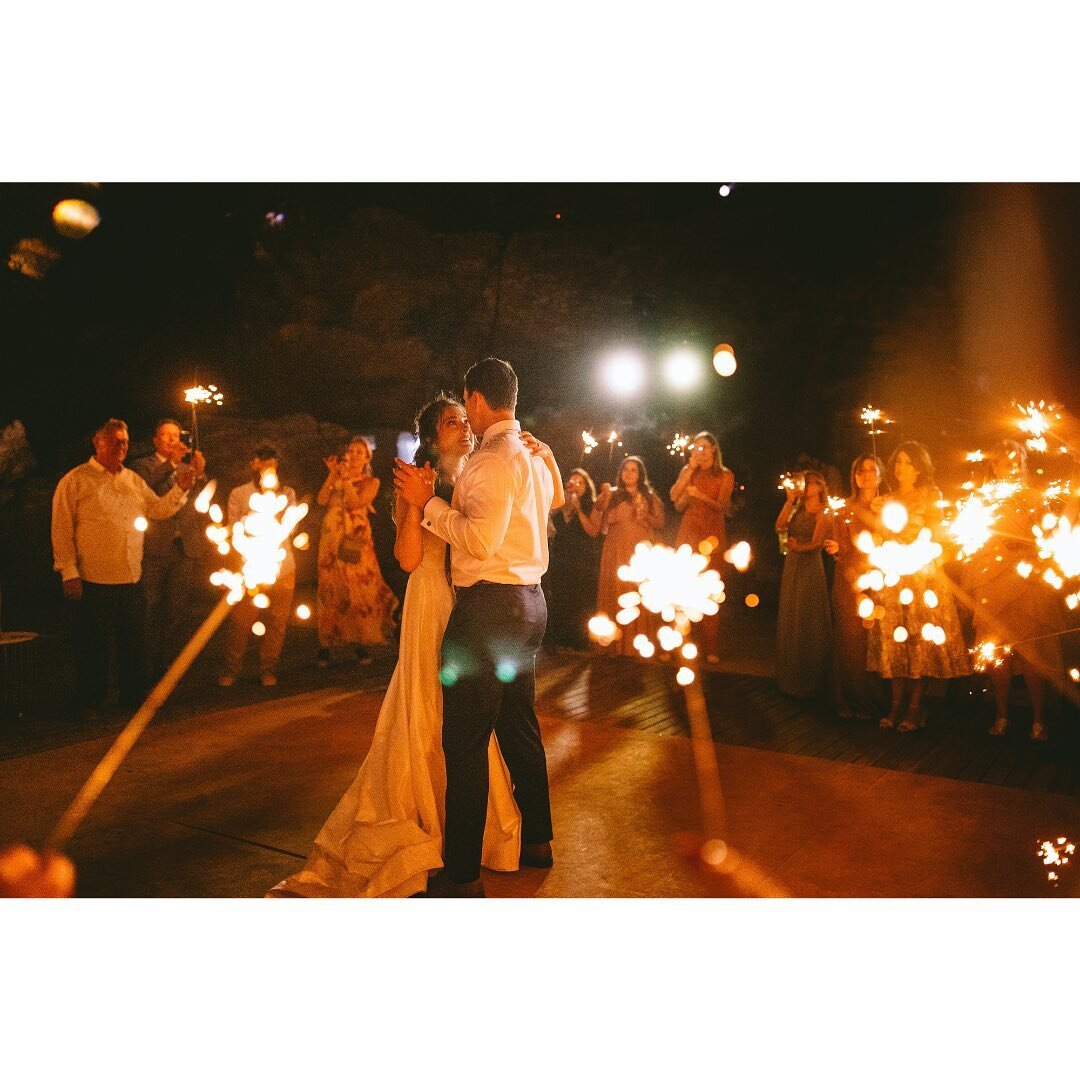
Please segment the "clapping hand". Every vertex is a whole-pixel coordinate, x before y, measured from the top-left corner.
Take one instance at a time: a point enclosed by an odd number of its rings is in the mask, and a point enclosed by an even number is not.
[[[832,556],[838,555],[839,551],[839,543],[834,539],[825,539],[823,546],[826,553]]]
[[[420,468],[395,457],[394,480],[395,488],[400,496],[408,503],[422,510],[424,506],[434,494],[436,473],[429,463]]]
[[[323,460],[329,472],[330,476],[335,482],[340,478],[341,470],[341,462],[338,454],[331,454]]]

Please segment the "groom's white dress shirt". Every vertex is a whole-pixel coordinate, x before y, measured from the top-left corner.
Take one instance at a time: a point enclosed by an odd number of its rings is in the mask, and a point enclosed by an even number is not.
[[[520,425],[516,419],[497,422],[485,430],[480,447],[472,454],[456,484],[451,504],[436,495],[424,505],[423,526],[450,544],[453,585],[466,588],[480,581],[519,585],[538,585],[548,566],[547,522],[554,496],[554,483],[550,470],[541,458],[530,453],[519,439]]]

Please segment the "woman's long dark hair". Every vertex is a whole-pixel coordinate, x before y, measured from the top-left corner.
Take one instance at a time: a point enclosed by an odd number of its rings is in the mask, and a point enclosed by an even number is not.
[[[638,491],[644,494],[647,500],[651,503],[653,499],[657,497],[650,483],[646,467],[642,458],[634,454],[625,458],[620,467],[618,477],[620,482],[615,489],[608,507],[609,511],[617,507],[620,503],[629,499],[630,495],[626,488],[622,485],[621,480],[626,464],[632,462],[636,463],[638,468]]]
[[[936,486],[934,466],[928,450],[924,445],[916,441],[906,441],[897,446],[890,457],[888,465],[889,479],[895,483],[895,467],[897,459],[900,453],[904,453],[916,469],[917,477],[915,483],[915,488],[932,488]]]
[[[567,480],[574,475],[580,476],[583,480],[585,484],[585,491],[581,498],[581,510],[585,515],[589,515],[593,508],[596,497],[596,491],[594,482],[588,472],[584,468],[578,467],[574,467],[567,475]]]
[[[452,487],[443,480],[440,470],[440,461],[437,447],[438,425],[448,406],[463,407],[459,401],[448,393],[441,392],[419,410],[414,421],[414,433],[419,442],[412,464],[422,467],[426,464],[430,464],[437,474],[436,493],[448,500]]]

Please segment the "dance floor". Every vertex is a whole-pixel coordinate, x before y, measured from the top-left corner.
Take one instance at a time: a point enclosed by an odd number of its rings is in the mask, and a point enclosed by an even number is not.
[[[542,666],[540,710],[549,760],[556,836],[554,869],[484,875],[491,897],[684,897],[770,895],[809,897],[986,897],[1079,895],[1078,882],[1068,867],[1054,888],[1035,853],[1039,840],[1080,836],[1080,802],[1068,793],[944,776],[906,765],[894,749],[891,767],[813,753],[812,726],[785,749],[762,748],[718,730],[716,748],[724,791],[729,858],[716,874],[706,874],[680,857],[681,838],[699,829],[699,813],[691,743],[681,726],[675,694],[658,707],[660,668],[629,675],[613,661],[560,656]],[[104,897],[256,897],[298,866],[315,833],[354,775],[370,741],[381,697],[378,678],[368,677],[366,686],[331,686],[281,697],[172,711],[150,726],[70,846],[79,870],[78,895]],[[54,740],[0,760],[0,840],[40,842],[110,742],[109,735],[98,733],[77,742]],[[725,709],[715,704],[729,677],[744,680],[742,694],[764,675],[710,676],[709,697],[715,730],[744,710],[749,731],[763,732],[752,701],[730,696]],[[865,741],[903,747],[899,737],[867,730]]]

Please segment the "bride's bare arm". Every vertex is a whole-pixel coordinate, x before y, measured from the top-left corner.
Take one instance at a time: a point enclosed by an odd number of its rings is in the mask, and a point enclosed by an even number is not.
[[[520,437],[523,443],[532,454],[543,459],[553,479],[554,489],[552,509],[559,509],[565,504],[565,492],[560,470],[553,453],[548,445],[539,440],[531,433],[522,431]]]
[[[403,571],[410,574],[419,566],[423,556],[423,541],[420,509],[404,500],[399,496],[397,500],[394,517],[396,532],[394,555]]]

